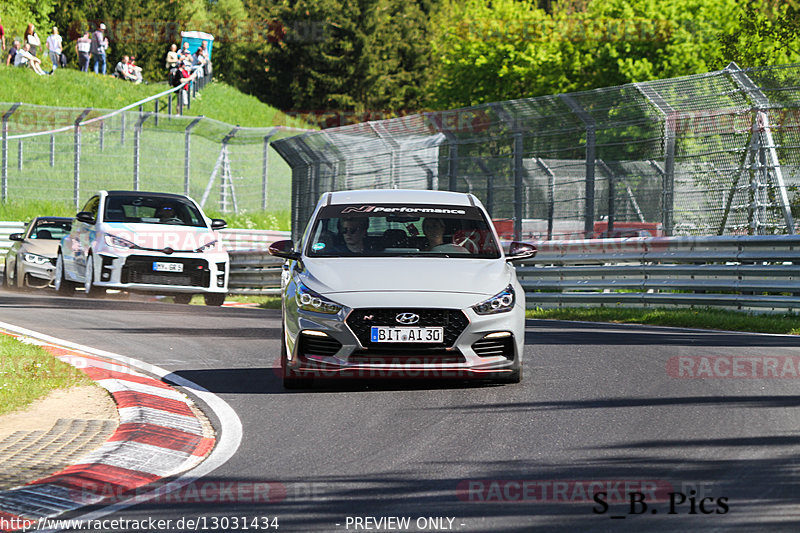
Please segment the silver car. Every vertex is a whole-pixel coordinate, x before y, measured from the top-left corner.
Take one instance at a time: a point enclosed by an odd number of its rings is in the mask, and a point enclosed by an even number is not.
[[[286,259],[282,287],[283,328],[281,364],[285,388],[306,387],[319,378],[351,377],[382,378],[480,378],[517,383],[521,378],[524,343],[525,296],[510,261],[534,257],[534,245],[512,242],[506,256],[483,205],[472,194],[415,190],[366,190],[326,193],[321,198],[297,247],[290,241],[279,241],[270,246],[270,254]]]
[[[54,279],[56,255],[61,238],[69,233],[73,219],[60,217],[38,217],[29,222],[24,232],[12,234],[8,237],[13,243],[5,256],[4,285],[10,288],[44,288],[52,285]]]

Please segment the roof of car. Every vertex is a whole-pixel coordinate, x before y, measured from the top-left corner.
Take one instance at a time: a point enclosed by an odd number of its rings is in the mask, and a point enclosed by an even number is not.
[[[39,216],[34,218],[34,220],[41,221],[41,220],[48,221],[70,222],[74,219],[71,217],[45,216]]]
[[[172,198],[176,198],[185,199],[186,197],[181,194],[166,193],[162,192],[137,191],[111,190],[106,192],[108,196],[129,196],[134,195],[154,197]]]
[[[364,202],[394,204],[418,204],[461,205],[466,206],[475,205],[474,196],[464,193],[445,191],[397,189],[372,189],[370,190],[361,190],[339,191],[326,194],[325,200],[328,205],[339,204],[364,203]]]

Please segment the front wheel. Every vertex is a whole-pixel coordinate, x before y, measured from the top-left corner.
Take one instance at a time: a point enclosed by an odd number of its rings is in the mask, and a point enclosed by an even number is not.
[[[204,295],[204,301],[207,306],[221,306],[225,300],[226,294],[222,293],[208,293]]]
[[[9,289],[14,288],[14,279],[10,276],[11,272],[8,265],[8,263],[6,260],[5,264],[3,284],[4,287]]]
[[[105,294],[105,288],[95,286],[94,261],[93,256],[90,254],[87,258],[85,273],[84,287],[86,295],[91,298],[95,298],[100,297]]]
[[[192,299],[193,295],[184,293],[173,294],[173,301],[177,304],[189,304]]]
[[[73,294],[75,287],[73,283],[67,280],[65,276],[64,261],[60,250],[57,256],[54,284],[55,289],[60,295],[68,296]]]

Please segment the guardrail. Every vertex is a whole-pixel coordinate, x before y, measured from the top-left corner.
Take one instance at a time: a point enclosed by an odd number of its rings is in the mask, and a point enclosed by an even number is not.
[[[10,247],[13,242],[9,240],[9,236],[14,233],[18,233],[23,231],[26,223],[13,221],[0,221],[0,256],[4,258],[6,252]],[[0,261],[0,270],[4,271],[5,265],[5,261]]]
[[[516,266],[518,275],[526,293],[528,306],[542,307],[601,306],[650,307],[676,306],[683,307],[712,307],[749,311],[784,312],[800,310],[800,236],[742,236],[606,239],[576,241],[550,241],[538,243],[539,251],[535,259]]]
[[[539,252],[534,259],[517,265],[518,276],[525,291],[529,307],[623,306],[628,307],[709,307],[762,312],[783,312],[800,310],[800,236],[737,236],[604,239],[536,242]],[[231,294],[258,295],[279,295],[283,260],[270,256],[267,250],[270,243],[290,237],[288,232],[238,229],[227,229],[220,232],[230,255],[231,266],[229,285]],[[22,222],[0,222],[0,250],[9,245],[8,234],[23,230]]]

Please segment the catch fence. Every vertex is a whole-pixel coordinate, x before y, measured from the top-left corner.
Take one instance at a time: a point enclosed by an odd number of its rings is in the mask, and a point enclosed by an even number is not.
[[[119,110],[65,108],[15,103],[0,103],[2,122],[2,165],[0,169],[0,200],[65,202],[78,208],[97,190],[146,190],[186,194],[201,202],[205,208],[222,212],[269,210],[287,210],[290,203],[290,168],[272,149],[272,141],[304,131],[284,126],[261,128],[238,127],[201,116],[178,115],[171,112],[187,111],[172,98],[182,88],[174,88]]]
[[[800,64],[743,70],[733,63],[723,70],[706,74],[565,94],[494,103],[448,111],[424,113],[307,133],[275,142],[275,148],[292,168],[292,232],[297,240],[321,192],[351,189],[382,188],[434,189],[473,192],[483,201],[504,237],[529,240],[630,236],[795,234],[800,206]]]

